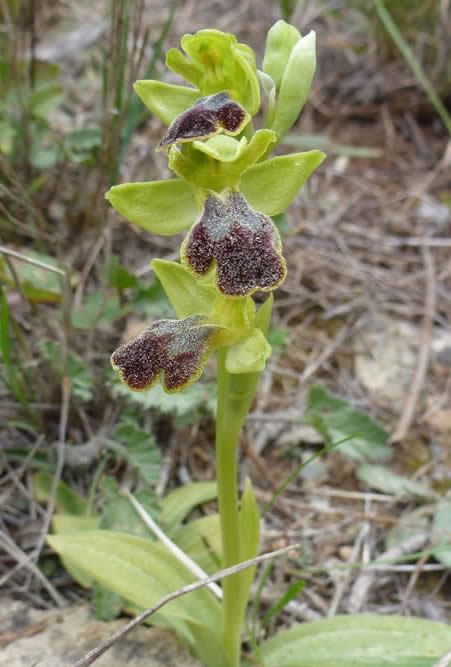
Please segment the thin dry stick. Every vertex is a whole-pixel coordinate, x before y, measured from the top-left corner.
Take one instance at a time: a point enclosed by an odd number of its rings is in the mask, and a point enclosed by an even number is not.
[[[123,493],[133,505],[135,509],[148,527],[171,552],[179,560],[199,579],[205,579],[208,575],[188,556],[175,544],[170,539],[153,520],[138,500],[132,495],[128,489],[124,489]],[[212,583],[207,586],[218,599],[222,599],[222,591],[217,584]]]
[[[13,257],[52,272],[56,273],[61,276],[66,277],[66,272],[56,267],[35,259],[26,256],[3,246],[0,246],[0,253],[4,254],[4,255]]]
[[[424,382],[428,365],[429,355],[430,340],[436,307],[436,286],[434,265],[431,253],[428,247],[424,245],[422,248],[423,259],[425,267],[426,287],[424,313],[423,323],[420,335],[420,346],[416,370],[406,402],[398,425],[394,433],[391,437],[392,442],[402,441],[407,434],[413,419],[421,390]]]
[[[451,651],[448,652],[448,653],[441,658],[438,662],[433,665],[433,667],[450,667],[451,665]]]
[[[239,572],[243,570],[284,554],[292,550],[299,548],[300,544],[297,543],[256,557],[220,571],[200,581],[195,582],[184,587],[164,597],[155,605],[146,610],[118,631],[102,642],[98,646],[72,665],[72,667],[87,667],[100,657],[120,639],[130,632],[133,628],[140,624],[163,607],[169,602],[209,584]]]

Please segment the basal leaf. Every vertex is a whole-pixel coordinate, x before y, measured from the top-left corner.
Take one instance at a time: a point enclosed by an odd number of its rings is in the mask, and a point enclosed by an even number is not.
[[[165,496],[161,502],[162,511],[161,514],[161,522],[166,526],[169,531],[175,528],[191,511],[196,506],[209,501],[214,500],[217,496],[217,487],[216,482],[193,482],[193,483],[176,489]]]
[[[422,619],[393,616],[367,615],[349,615],[323,619],[314,622],[297,625],[288,630],[280,632],[269,640],[261,644],[259,648],[266,667],[346,667],[362,667],[369,665],[380,667],[411,667],[424,666],[431,667],[437,662],[438,658],[446,653],[451,645],[451,630],[450,626]]]
[[[87,500],[73,490],[64,481],[59,481],[56,493],[56,507],[59,512],[71,515],[86,516],[89,511],[89,505]],[[35,473],[32,479],[33,493],[34,497],[40,502],[48,502],[50,498],[53,481],[53,475],[43,471]]]

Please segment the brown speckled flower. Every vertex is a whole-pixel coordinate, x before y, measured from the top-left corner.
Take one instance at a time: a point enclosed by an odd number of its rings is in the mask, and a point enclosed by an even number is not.
[[[205,275],[215,262],[217,271],[217,287],[226,296],[247,296],[258,290],[269,291],[276,289],[286,278],[286,264],[281,252],[281,242],[279,232],[269,217],[250,208],[242,194],[237,191],[231,191],[225,200],[211,192],[205,199],[203,213],[200,219],[192,228],[182,245],[181,258],[185,266],[197,275]]]
[[[158,145],[157,150],[168,149],[172,144],[177,143],[209,138],[222,132],[233,136],[239,134],[244,128],[250,118],[249,114],[236,102],[231,99],[227,92],[221,92],[207,97],[199,98],[191,108],[176,117],[169,127],[166,134]]]
[[[112,354],[111,361],[113,368],[118,371],[122,381],[133,391],[144,391],[153,387],[161,377],[164,390],[168,392],[182,391],[199,378],[209,357],[217,343],[218,328],[207,323],[207,319],[200,315],[194,315],[181,320],[160,320],[155,322],[137,337],[122,345]]]

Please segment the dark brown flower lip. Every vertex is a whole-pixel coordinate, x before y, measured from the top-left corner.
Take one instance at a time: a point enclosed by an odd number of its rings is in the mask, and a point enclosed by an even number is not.
[[[192,107],[176,117],[169,127],[167,132],[158,145],[157,150],[167,149],[175,143],[185,142],[208,138],[214,136],[222,131],[232,136],[240,133],[250,118],[246,111],[236,102],[231,99],[226,91],[198,99]]]
[[[121,380],[133,391],[144,391],[150,389],[161,379],[165,392],[182,391],[199,378],[208,359],[214,348],[218,328],[209,324],[206,317],[199,315],[194,315],[181,320],[158,320],[136,337],[119,347],[111,357],[112,366],[119,373]]]
[[[225,200],[212,192],[207,195],[202,216],[192,228],[182,245],[181,255],[182,261],[191,271],[200,276],[206,275],[215,262],[217,273],[217,286],[220,292],[227,296],[244,297],[256,291],[271,291],[277,288],[286,278],[286,264],[281,252],[281,242],[279,232],[270,218],[250,208],[245,198],[240,192],[232,190]]]

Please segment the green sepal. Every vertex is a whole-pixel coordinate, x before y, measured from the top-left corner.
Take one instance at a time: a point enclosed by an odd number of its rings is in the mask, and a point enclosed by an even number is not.
[[[316,35],[312,30],[309,34],[299,40],[292,50],[283,74],[278,97],[272,121],[271,128],[276,134],[279,141],[293,125],[297,119],[307,99],[316,67]]]
[[[256,328],[250,330],[235,343],[228,348],[226,359],[226,370],[230,373],[235,374],[260,372],[264,369],[266,361],[271,356],[271,346],[260,329]]]
[[[205,141],[194,141],[191,145],[185,144],[181,150],[174,146],[169,151],[169,166],[179,177],[194,186],[219,192],[227,187],[236,187],[239,182],[241,175],[260,159],[276,141],[276,135],[270,130],[263,129],[256,132],[249,143],[244,137],[239,140],[223,135],[218,135]]]
[[[258,110],[260,102],[259,86],[255,61],[255,55],[249,47],[238,43],[234,35],[213,29],[203,29],[193,35],[189,34],[184,35],[181,40],[181,46],[190,58],[191,62],[177,49],[172,49],[167,53],[166,62],[169,68],[199,88],[202,96],[209,95],[226,90],[234,100],[241,103],[248,113],[252,115]]]
[[[277,90],[279,90],[287,63],[293,48],[301,38],[300,32],[293,26],[280,19],[270,29],[267,34],[265,50],[263,62],[263,72],[269,75],[274,82]]]
[[[274,216],[284,211],[294,198],[299,190],[317,167],[322,163],[326,156],[320,151],[315,150],[301,153],[297,153],[276,157],[254,165],[242,174],[239,188],[251,207],[269,216]]]
[[[148,109],[169,126],[175,118],[193,105],[200,96],[199,90],[182,86],[175,85],[155,80],[139,80],[134,84],[134,88],[137,94]]]
[[[185,230],[189,229],[199,214],[199,209],[193,189],[186,183],[178,179],[136,183],[127,183],[114,186],[106,193],[105,197],[117,211],[133,223],[151,232],[162,235],[173,235]]]
[[[209,289],[200,285],[199,280],[194,277],[191,273],[178,263],[161,259],[154,259],[151,264],[153,270],[161,283],[166,294],[178,318],[182,319],[194,314],[209,316],[216,301],[217,297],[215,290]]]
[[[259,80],[256,67],[256,60],[254,51],[247,45],[238,43],[232,46],[232,52],[240,63],[247,76],[247,83],[241,94],[241,103],[251,116],[256,114],[260,107],[260,91]]]

